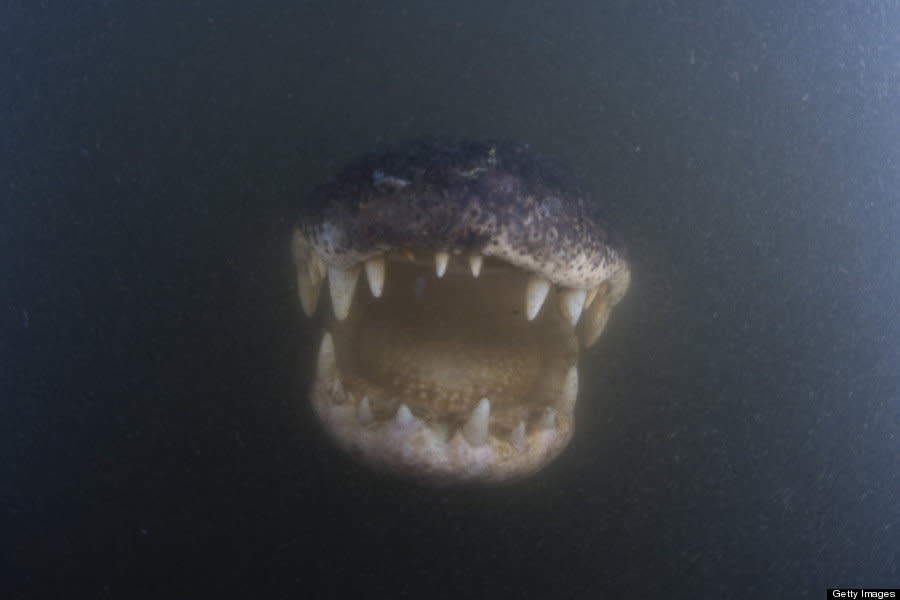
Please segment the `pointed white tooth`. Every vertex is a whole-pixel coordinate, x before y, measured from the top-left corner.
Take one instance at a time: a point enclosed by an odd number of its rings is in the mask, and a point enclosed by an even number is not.
[[[317,378],[325,380],[336,376],[337,369],[334,345],[332,336],[330,332],[326,332],[323,337],[318,354],[317,367]]]
[[[584,307],[586,308],[590,306],[597,294],[601,286],[594,286],[588,290],[584,303]]]
[[[475,447],[481,446],[487,443],[488,439],[488,429],[490,413],[490,401],[486,398],[482,398],[474,410],[473,410],[469,419],[462,428],[462,434],[471,445]]]
[[[291,247],[292,254],[296,262],[299,263],[301,258],[304,258],[308,251],[308,246],[303,235],[299,229],[294,229],[292,236]]]
[[[479,277],[483,262],[483,257],[477,254],[469,256],[469,263],[471,272],[474,278],[478,278]]]
[[[337,319],[343,321],[348,316],[349,312],[355,292],[356,284],[360,270],[360,265],[357,264],[345,269],[334,267],[329,267],[328,272],[329,282],[329,286],[334,312]]]
[[[541,426],[547,429],[551,429],[555,428],[556,420],[556,412],[552,407],[547,407],[541,421]]]
[[[562,396],[559,404],[561,412],[571,415],[574,411],[578,389],[578,374],[576,366],[572,366],[567,373],[563,385]]]
[[[322,279],[316,268],[317,254],[309,245],[299,230],[295,230],[292,239],[292,250],[297,270],[298,293],[303,310],[307,316],[312,317],[315,312]]]
[[[298,292],[302,308],[308,317],[312,317],[315,313],[322,280],[315,269],[310,269],[308,264],[298,264],[297,269]]]
[[[597,299],[589,308],[585,316],[585,321],[583,327],[583,342],[586,348],[592,347],[603,331],[608,321],[611,312],[608,297],[603,297]]]
[[[550,288],[550,281],[537,276],[533,275],[529,279],[526,286],[525,302],[526,316],[529,321],[533,320],[540,310],[545,300]]]
[[[573,327],[574,327],[581,315],[583,309],[586,296],[586,290],[575,288],[561,291],[559,295],[559,306],[563,316],[569,320]]]
[[[317,262],[319,260],[314,250],[308,256],[305,262],[309,276],[312,280],[321,279],[319,270]]]
[[[449,257],[449,253],[442,251],[435,254],[435,261],[436,273],[438,278],[442,278],[446,271],[448,265]]]
[[[413,422],[414,417],[409,409],[405,404],[401,404],[397,412],[395,417],[395,421],[401,426],[405,426]]]
[[[331,399],[336,403],[341,404],[346,399],[343,387],[339,377],[335,377],[332,381],[331,390]]]
[[[313,256],[312,263],[315,267],[319,274],[320,279],[324,279],[327,275],[328,271],[328,268],[325,263],[317,253],[313,251]]]
[[[364,396],[358,407],[358,420],[361,425],[366,425],[372,422],[374,418],[371,408],[370,402],[367,396]]]
[[[372,295],[377,298],[381,297],[384,285],[386,270],[386,263],[384,257],[376,257],[366,260],[365,265],[365,270],[367,279]]]
[[[585,310],[592,304],[596,298],[604,298],[608,295],[610,287],[610,282],[607,280],[588,290],[588,291],[584,305]]]
[[[524,450],[526,441],[525,438],[525,423],[523,419],[512,433],[510,439],[511,444],[520,452]]]

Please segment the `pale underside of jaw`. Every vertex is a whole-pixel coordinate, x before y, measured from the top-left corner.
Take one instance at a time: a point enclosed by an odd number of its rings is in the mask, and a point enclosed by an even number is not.
[[[393,252],[347,268],[327,267],[314,251],[296,252],[299,296],[306,314],[314,315],[322,285],[327,281],[331,305],[320,347],[312,399],[315,411],[333,437],[346,449],[371,463],[437,480],[501,480],[526,475],[542,467],[560,453],[572,436],[578,384],[576,331],[586,346],[595,342],[610,315],[609,284],[588,289],[558,289],[543,278],[497,260],[448,252]]]

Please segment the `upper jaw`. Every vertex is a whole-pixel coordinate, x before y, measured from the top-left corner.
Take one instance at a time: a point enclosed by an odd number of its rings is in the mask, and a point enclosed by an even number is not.
[[[617,304],[629,286],[630,274],[622,245],[612,243],[604,225],[581,215],[576,220],[563,215],[543,215],[538,202],[531,198],[518,199],[514,214],[501,211],[481,220],[466,218],[475,201],[469,200],[466,204],[429,209],[428,218],[420,216],[408,223],[384,222],[385,214],[392,218],[410,212],[409,202],[399,198],[387,198],[378,203],[359,202],[356,206],[344,207],[301,220],[295,230],[293,253],[314,255],[326,265],[346,269],[374,258],[409,252],[430,254],[437,261],[452,255],[494,258],[522,269],[561,287],[588,290],[609,281],[612,304]],[[441,228],[428,221],[459,221],[450,228]],[[478,213],[486,212],[484,205],[492,205],[497,201],[479,200]],[[384,204],[397,205],[385,210]]]
[[[609,280],[613,305],[620,299],[627,287],[628,269],[623,242],[597,213],[597,205],[572,177],[558,169],[554,163],[540,159],[523,146],[500,142],[452,143],[431,139],[404,145],[394,149],[361,157],[324,185],[318,186],[309,201],[302,206],[296,228],[305,242],[327,266],[347,268],[377,256],[406,249],[497,258],[547,280],[559,287],[589,289]]]
[[[428,255],[407,248],[371,253],[345,253],[336,261],[333,252],[334,245],[325,244],[325,252],[300,229],[296,228],[293,235],[292,252],[297,270],[298,291],[304,312],[311,317],[315,313],[322,285],[327,279],[334,315],[340,322],[348,316],[357,288],[357,280],[365,278],[372,296],[380,297],[387,277],[390,261],[398,260],[433,264],[436,277],[442,278],[452,263],[463,263],[475,278],[480,276],[486,258],[497,255],[489,251],[485,253],[440,250]],[[612,307],[622,298],[630,282],[630,273],[623,259],[613,263],[605,263],[597,269],[604,277],[592,286],[557,286],[557,308],[575,327],[583,317],[582,337],[585,347],[593,345],[605,327]],[[542,272],[524,269],[530,273],[523,300],[523,310],[527,320],[533,320],[541,310],[555,283]],[[509,263],[521,268],[522,260]]]

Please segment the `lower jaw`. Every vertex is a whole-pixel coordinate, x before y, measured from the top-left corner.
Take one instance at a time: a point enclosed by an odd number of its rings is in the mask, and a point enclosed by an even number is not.
[[[334,440],[349,453],[378,468],[404,476],[436,482],[477,481],[496,482],[521,478],[540,470],[560,454],[571,438],[574,426],[572,415],[547,413],[547,425],[537,422],[523,433],[524,440],[514,442],[513,435],[506,439],[490,434],[485,444],[473,445],[460,430],[451,433],[445,428],[437,427],[401,408],[392,420],[360,423],[360,401],[348,394],[345,399],[336,398],[328,378],[317,378],[312,391],[312,402],[317,415]]]
[[[572,326],[549,305],[530,323],[520,311],[527,276],[520,271],[501,267],[480,277],[493,279],[488,284],[473,282],[466,273],[450,272],[442,281],[409,265],[392,269],[392,283],[381,300],[358,294],[352,311],[343,322],[330,318],[320,348],[312,401],[316,414],[339,445],[364,461],[399,474],[436,481],[498,481],[526,476],[542,468],[562,452],[571,438],[574,426],[573,412],[577,393],[577,345]],[[420,334],[413,343],[407,334]]]

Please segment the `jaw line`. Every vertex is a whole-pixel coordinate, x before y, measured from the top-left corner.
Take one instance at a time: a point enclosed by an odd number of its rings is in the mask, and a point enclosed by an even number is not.
[[[358,398],[343,388],[334,357],[334,345],[332,335],[326,331],[321,344],[312,395],[314,411],[333,439],[349,453],[379,468],[437,483],[470,481],[475,480],[494,482],[524,477],[540,469],[561,453],[571,439],[574,429],[573,414],[564,414],[548,406],[538,422],[520,438],[514,434],[504,438],[489,433],[485,444],[473,445],[459,428],[453,432],[428,424],[424,419],[413,416],[405,405],[401,405],[393,418],[381,421],[372,420],[366,410],[367,398]]]
[[[393,274],[379,299],[361,290],[356,293],[352,309],[344,319],[328,318],[321,346],[312,397],[315,411],[331,436],[350,453],[381,468],[434,481],[498,481],[525,476],[545,466],[563,450],[572,436],[574,425],[573,413],[577,389],[577,345],[571,325],[558,311],[553,296],[537,319],[527,321],[520,304],[527,274],[507,265],[491,263],[476,281],[470,274],[451,271],[438,278],[428,277],[422,306],[410,304],[412,296],[398,299],[398,289],[420,283],[427,272],[412,265],[389,265]],[[436,374],[448,369],[454,377],[467,378],[463,371],[487,369],[489,379],[495,372],[510,386],[509,377],[524,376],[516,392],[505,400],[500,392],[475,391],[454,414],[445,403],[434,409],[436,399],[375,382],[371,370],[360,369],[360,354],[399,365],[394,373],[408,379],[403,369],[432,368]],[[421,337],[436,342],[466,326],[470,317],[490,330],[493,322],[505,319],[514,331],[499,328],[486,335],[476,329],[461,353],[455,346],[426,357],[423,346],[415,346]],[[510,363],[506,355],[520,353],[524,335],[534,338],[539,366],[529,374],[495,370],[498,362]],[[433,313],[438,325],[447,319],[459,300],[463,304],[455,324],[434,330],[427,327]],[[465,356],[483,351],[477,340],[490,342],[497,347],[480,363]],[[372,314],[386,311],[389,317],[375,318],[388,337],[371,334]],[[413,313],[420,315],[403,336],[398,330]],[[428,302],[429,292],[443,299],[436,308]],[[389,349],[379,343],[394,342],[397,336],[406,341]],[[480,406],[487,411],[481,424],[475,416]],[[445,373],[444,384],[452,388],[455,381]],[[443,395],[445,388],[430,393]],[[402,352],[411,343],[408,356]]]

